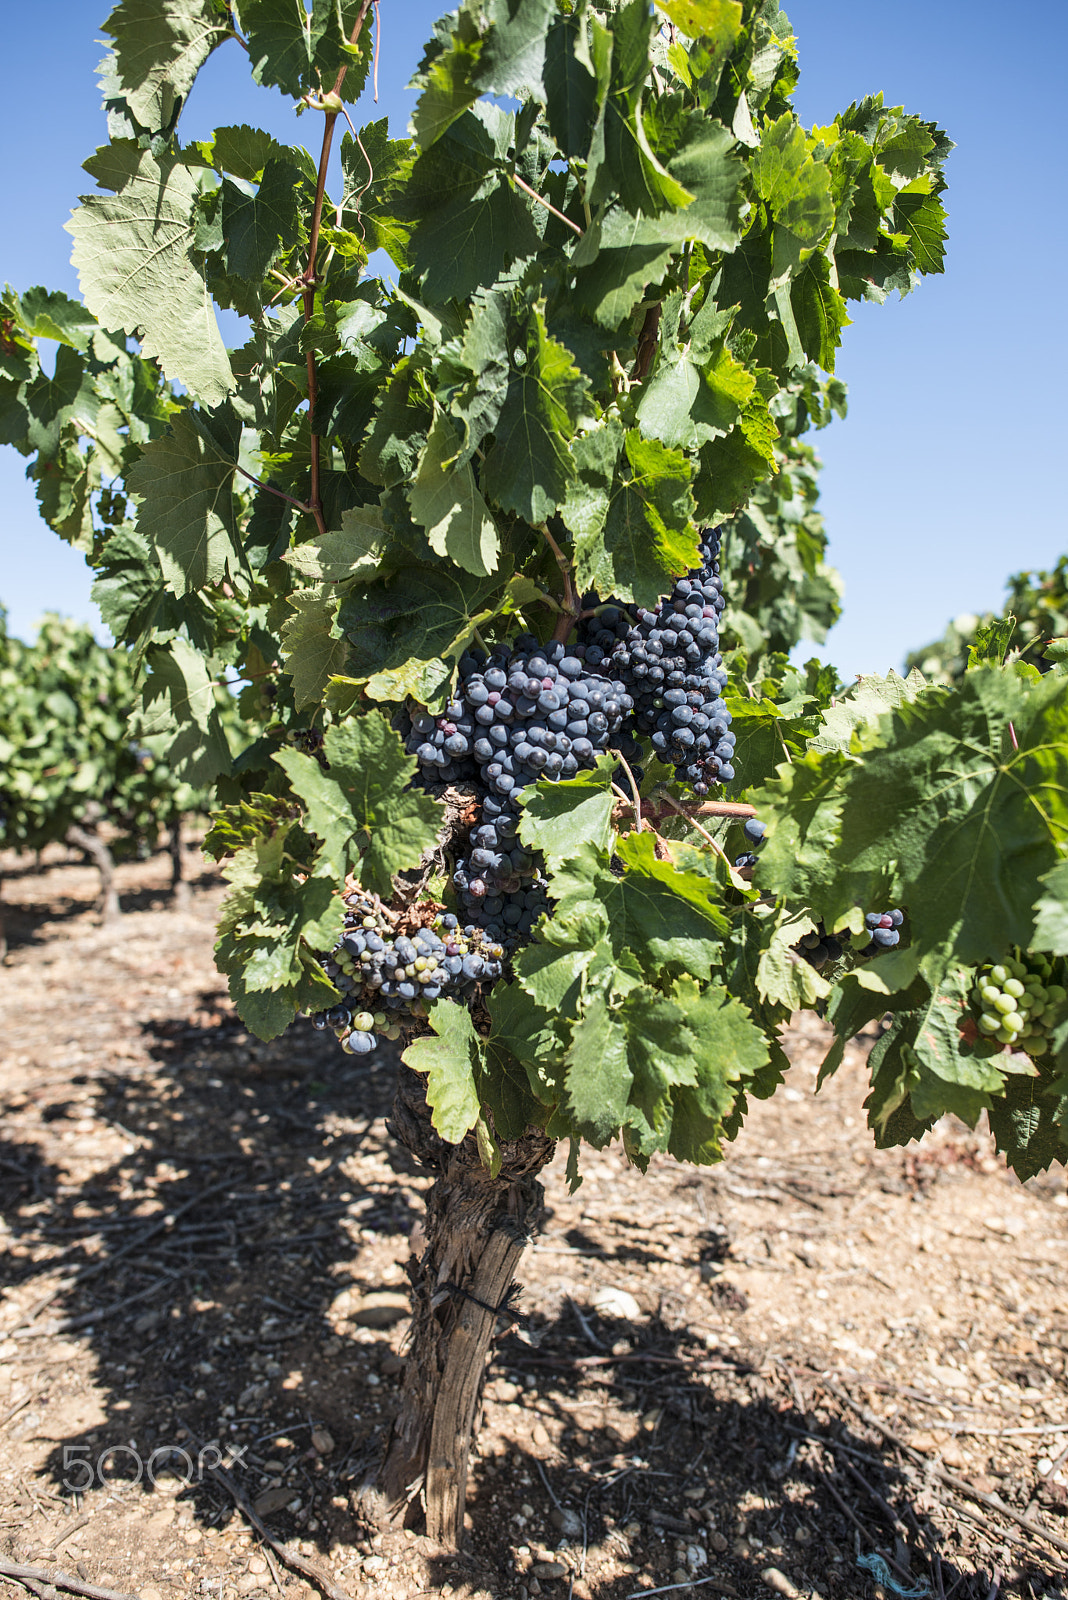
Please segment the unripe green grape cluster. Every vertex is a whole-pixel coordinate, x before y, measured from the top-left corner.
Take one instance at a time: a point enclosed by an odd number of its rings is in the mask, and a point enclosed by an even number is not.
[[[1059,1018],[1068,997],[1065,987],[1054,981],[1054,966],[1045,956],[1032,954],[1026,960],[1012,957],[980,969],[973,997],[979,1013],[977,1023],[980,1033],[992,1041],[1014,1045],[1035,1058],[1044,1055],[1050,1047],[1052,1026]]]

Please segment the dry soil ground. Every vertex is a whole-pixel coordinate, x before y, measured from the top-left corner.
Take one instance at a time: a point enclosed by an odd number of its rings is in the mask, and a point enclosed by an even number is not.
[[[221,885],[204,872],[185,913],[168,908],[164,858],[119,869],[125,918],[103,930],[92,915],[93,874],[58,857],[41,871],[8,858],[4,888],[11,952],[0,974],[2,1301],[0,1305],[0,1550],[5,1558],[155,1600],[189,1596],[311,1596],[312,1588],[266,1548],[233,1496],[252,1502],[269,1531],[349,1596],[611,1600],[671,1588],[674,1594],[987,1597],[1062,1595],[1068,1570],[1067,1213],[1063,1170],[1021,1188],[982,1135],[947,1122],[921,1147],[878,1154],[863,1125],[865,1037],[819,1097],[813,1087],[826,1038],[812,1022],[789,1035],[790,1083],[754,1114],[721,1168],[698,1171],[659,1161],[644,1180],[613,1151],[587,1158],[582,1190],[568,1198],[561,1159],[548,1170],[543,1234],[526,1259],[520,1326],[497,1341],[471,1479],[468,1546],[456,1557],[431,1549],[416,1530],[381,1533],[361,1524],[352,1507],[389,1423],[403,1352],[407,1256],[427,1183],[386,1133],[392,1063],[358,1068],[305,1024],[270,1046],[247,1037],[211,964],[211,927]],[[226,1482],[210,1469],[221,1453],[231,1465]]]

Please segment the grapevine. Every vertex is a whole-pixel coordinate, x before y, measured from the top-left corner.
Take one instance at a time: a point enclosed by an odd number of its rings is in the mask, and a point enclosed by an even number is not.
[[[395,1515],[420,1491],[433,1537],[458,1540],[479,1370],[495,1325],[480,1271],[505,1293],[539,1209],[537,1173],[564,1140],[576,1188],[584,1149],[619,1140],[630,1161],[711,1163],[787,1071],[781,1035],[796,1010],[816,1011],[834,1030],[823,1074],[874,1021],[868,1120],[880,1144],[916,1139],[946,1113],[987,1118],[1021,1176],[1065,1156],[1068,1032],[1056,996],[1068,943],[1068,675],[1059,643],[1014,660],[1002,629],[978,639],[945,687],[893,673],[844,685],[830,664],[790,659],[800,638],[820,638],[837,613],[807,434],[845,411],[836,365],[856,300],[883,301],[943,269],[948,138],[935,123],[871,95],[812,130],[796,116],[797,44],[775,0],[472,3],[440,21],[417,69],[410,138],[356,114],[387,0],[304,8],[122,0],[109,19],[109,141],[87,164],[97,183],[70,220],[83,303],[41,289],[4,293],[0,367],[6,435],[28,460],[49,526],[90,555],[102,617],[142,672],[138,727],[164,742],[176,777],[215,792],[207,848],[228,879],[216,952],[238,1014],[263,1039],[313,1023],[338,1033],[351,1066],[404,1041],[393,1128],[434,1175],[424,1253],[413,1263],[413,1346],[380,1480]],[[183,145],[180,112],[198,71],[215,51],[323,122],[318,159],[247,127]],[[40,341],[59,343],[65,376],[43,426]],[[248,318],[247,344],[227,351],[213,307]],[[238,685],[235,730],[221,684]]]

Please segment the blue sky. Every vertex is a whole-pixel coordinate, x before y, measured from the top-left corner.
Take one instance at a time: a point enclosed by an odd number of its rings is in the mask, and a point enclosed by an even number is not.
[[[802,53],[798,113],[808,122],[827,122],[853,99],[874,91],[942,124],[958,146],[949,163],[950,243],[945,277],[927,280],[905,301],[856,308],[840,354],[839,373],[850,387],[850,416],[818,436],[831,558],[846,579],[845,615],[822,650],[847,676],[898,666],[907,650],[937,635],[952,615],[999,605],[1008,572],[1052,563],[1068,546],[1060,480],[1065,447],[1055,426],[1068,347],[1058,270],[1066,245],[1064,169],[1060,159],[1062,76],[1056,49],[1020,48],[1021,25],[987,0],[965,6],[903,0],[892,10],[850,0],[786,0]],[[80,193],[92,187],[79,164],[106,135],[93,72],[102,52],[86,0],[47,0],[43,7],[10,7],[4,26],[5,51],[23,70],[8,75],[0,105],[0,146],[5,152],[5,240],[0,246],[0,275],[21,290],[38,282],[77,293],[64,224]],[[0,448],[0,596],[14,631],[26,636],[46,608],[96,621],[85,564],[41,523],[17,453]],[[256,121],[287,142],[316,139],[316,118],[297,120],[282,95],[253,86],[240,53],[231,47],[217,53],[200,77],[182,121],[183,138],[204,137],[217,125]],[[422,0],[384,0],[379,108],[366,97],[354,121],[388,113],[394,133],[402,132],[413,99],[405,87],[438,6]]]

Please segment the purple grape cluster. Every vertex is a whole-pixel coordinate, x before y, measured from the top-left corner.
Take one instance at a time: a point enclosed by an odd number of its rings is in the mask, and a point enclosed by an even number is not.
[[[882,950],[896,947],[900,940],[900,929],[905,918],[901,910],[895,909],[886,913],[868,912],[865,917],[866,928],[870,939],[858,953],[864,955],[876,955]]]
[[[865,915],[865,930],[859,935],[852,935],[844,927],[829,935],[821,922],[817,931],[806,934],[793,949],[817,970],[841,959],[847,946],[852,948],[858,956],[867,958],[877,955],[883,950],[896,947],[900,940],[900,930],[904,921],[904,913],[897,909],[886,913],[872,912]]]
[[[540,779],[564,780],[593,765],[597,754],[612,747],[635,756],[641,749],[623,728],[633,703],[620,684],[590,669],[583,646],[571,652],[559,641],[542,645],[529,634],[489,652],[471,651],[460,660],[457,692],[440,717],[416,713],[406,747],[416,756],[424,779],[439,782],[474,781],[482,792],[481,817],[471,832],[468,851],[456,862],[453,880],[462,910],[486,935],[511,945],[528,935],[549,902],[535,856],[518,840],[519,798],[526,787]]]
[[[491,986],[502,974],[504,949],[476,925],[461,927],[455,914],[441,913],[431,925],[415,929],[410,935],[396,933],[374,898],[359,890],[347,895],[343,930],[334,949],[320,961],[324,971],[343,995],[337,1005],[311,1016],[314,1028],[333,1030],[347,1053],[362,1056],[376,1049],[380,1035],[392,1041],[400,1037],[401,1020],[426,1016],[425,1005],[445,994],[466,1002],[474,998],[482,986]]]
[[[708,795],[711,784],[733,781],[735,739],[722,693],[728,679],[719,650],[719,618],[725,605],[719,573],[719,530],[706,530],[701,538],[701,566],[677,581],[672,591],[654,610],[640,610],[634,615],[615,603],[597,609],[597,614],[583,625],[586,662],[621,684],[633,701],[631,728],[638,736],[647,737],[658,757],[675,767],[677,778],[699,796]]]
[[[747,818],[743,824],[743,832],[747,842],[752,848],[748,849],[735,858],[734,866],[738,870],[744,870],[756,865],[758,858],[756,850],[763,842],[766,831],[766,825],[755,818]]]

